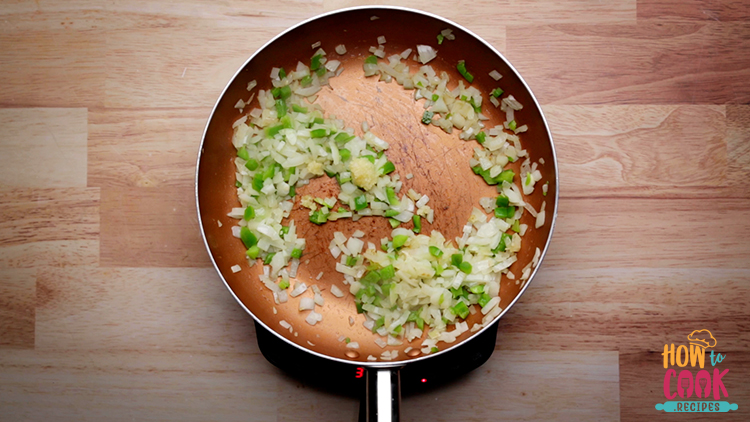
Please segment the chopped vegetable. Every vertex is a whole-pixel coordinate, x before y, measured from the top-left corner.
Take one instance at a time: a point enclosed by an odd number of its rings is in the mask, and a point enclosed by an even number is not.
[[[443,255],[443,251],[439,248],[435,246],[430,246],[429,249],[430,254],[435,257],[439,257]]]
[[[271,92],[273,97],[279,99],[286,99],[290,97],[292,93],[291,88],[287,85],[281,87],[273,88]]]
[[[258,166],[259,168],[259,163],[256,159],[252,158],[249,158],[246,163],[245,166],[248,170],[253,171],[257,170]]]
[[[255,219],[255,211],[253,207],[248,205],[244,212],[243,218],[247,221],[252,220],[254,217]]]
[[[397,206],[399,205],[399,201],[396,195],[395,190],[393,187],[386,187],[386,194],[389,204],[393,206]]]
[[[465,261],[462,261],[458,266],[459,270],[466,274],[470,274],[472,271],[472,266],[469,262]]]
[[[240,238],[247,248],[249,248],[256,245],[258,241],[257,237],[251,232],[249,228],[243,226],[240,230]]]
[[[494,216],[497,218],[505,219],[506,218],[511,218],[514,216],[515,212],[515,207],[511,206],[504,206],[506,207],[500,206],[502,207],[496,207],[494,211]]]
[[[511,236],[506,233],[502,233],[500,241],[497,247],[493,252],[501,251],[499,252],[505,252],[507,247],[507,240],[511,239]]]
[[[420,233],[422,227],[421,222],[421,218],[419,215],[415,215],[412,217],[413,223],[413,228],[412,230],[416,233]]]
[[[367,200],[364,194],[360,196],[356,197],[354,201],[356,210],[359,211],[367,207]]]
[[[267,136],[269,137],[273,137],[277,134],[278,134],[280,130],[284,129],[284,126],[285,125],[281,124],[276,126],[271,127],[267,127],[265,131]]]
[[[461,301],[460,301],[454,306],[450,308],[453,313],[461,318],[466,318],[469,314],[470,312],[465,302]]]
[[[310,136],[313,138],[323,138],[328,136],[328,131],[325,129],[315,129],[310,131]]]
[[[460,254],[452,254],[451,257],[451,264],[454,266],[458,267],[463,261],[463,255],[459,253]]]
[[[501,182],[505,182],[512,183],[515,175],[515,171],[508,169],[510,170],[505,170],[499,174],[497,181]]]
[[[515,173],[511,169],[503,171],[495,177],[490,177],[490,170],[483,170],[480,166],[476,166],[472,168],[475,173],[483,177],[486,183],[490,185],[496,185],[505,181],[512,183]]]
[[[437,55],[437,51],[429,45],[417,45],[417,51],[419,60],[423,65],[434,59]]]
[[[311,61],[310,70],[315,71],[321,68],[321,61],[322,55],[317,54],[312,57]]]
[[[341,159],[342,162],[348,161],[351,157],[351,152],[347,149],[343,149],[343,148],[339,150],[339,152]]]
[[[382,280],[388,280],[392,279],[395,275],[395,270],[393,266],[394,265],[389,265],[378,271]]]
[[[256,259],[259,255],[261,251],[260,249],[256,244],[248,249],[247,248],[246,254],[249,258],[254,259]]]
[[[337,143],[341,143],[344,144],[350,141],[356,137],[345,132],[339,132],[334,138],[334,139]]]
[[[276,104],[275,102],[277,112],[277,116],[280,118],[286,116],[287,112],[286,102],[282,99],[276,100]]]
[[[475,285],[470,288],[469,291],[474,294],[482,294],[484,291],[484,286],[480,285]]]
[[[388,161],[380,168],[380,173],[383,174],[389,174],[395,171],[395,166],[392,162]]]
[[[321,210],[315,210],[310,216],[310,221],[316,224],[320,225],[326,222],[328,218],[328,213],[325,212]]]
[[[240,148],[239,150],[238,148],[237,155],[238,157],[244,160],[248,160],[249,158],[249,154],[246,148]]]
[[[457,68],[460,74],[470,83],[472,83],[474,78],[473,75],[468,72],[466,68],[465,61],[462,60],[458,62]]]
[[[408,236],[404,235],[398,235],[393,237],[393,246],[396,250],[397,249],[403,246],[408,240]]]

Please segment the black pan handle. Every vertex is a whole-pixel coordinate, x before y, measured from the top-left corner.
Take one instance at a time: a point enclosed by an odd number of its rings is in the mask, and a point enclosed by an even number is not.
[[[400,419],[400,403],[401,399],[400,390],[400,367],[393,367],[389,368],[370,368],[366,370],[366,390],[360,405],[360,413],[359,418],[360,422],[398,422]]]

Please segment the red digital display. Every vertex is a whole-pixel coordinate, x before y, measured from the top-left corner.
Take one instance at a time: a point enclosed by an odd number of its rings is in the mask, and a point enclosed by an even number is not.
[[[357,367],[356,370],[355,374],[355,378],[362,378],[364,374],[364,368],[362,367]]]

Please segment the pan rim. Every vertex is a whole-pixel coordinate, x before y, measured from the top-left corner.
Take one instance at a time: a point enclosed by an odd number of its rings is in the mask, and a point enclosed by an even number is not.
[[[466,341],[483,333],[501,319],[515,304],[525,292],[537,273],[547,253],[554,231],[557,218],[560,185],[558,162],[554,143],[547,119],[535,95],[521,75],[502,53],[484,39],[465,27],[438,15],[418,9],[396,6],[367,5],[339,9],[314,16],[288,28],[269,40],[254,52],[239,68],[225,86],[213,107],[203,131],[197,157],[195,173],[195,196],[198,221],[204,245],[215,270],[230,293],[241,307],[259,324],[278,338],[306,353],[329,360],[349,365],[377,369],[398,368],[450,352],[451,347],[432,354],[414,357],[392,362],[370,362],[344,359],[318,352],[291,341],[270,327],[245,306],[228,283],[218,266],[211,252],[203,225],[198,192],[201,158],[209,126],[224,95],[240,74],[258,54],[281,37],[311,22],[326,17],[354,11],[371,10],[392,10],[417,14],[435,19],[462,30],[487,47],[510,68],[530,95],[541,117],[550,145],[554,166],[554,173],[556,186],[554,198],[554,211],[550,220],[550,231],[540,255],[539,262],[533,269],[529,277],[513,300],[489,323],[462,341],[454,345],[459,346]]]

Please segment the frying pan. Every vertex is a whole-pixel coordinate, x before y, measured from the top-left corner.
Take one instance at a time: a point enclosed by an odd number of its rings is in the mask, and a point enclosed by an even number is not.
[[[332,79],[316,100],[324,109],[358,131],[364,121],[374,133],[391,144],[387,154],[408,187],[428,196],[436,217],[434,224],[423,223],[423,233],[438,229],[448,239],[460,238],[462,228],[481,197],[494,197],[498,192],[473,173],[468,163],[476,142],[459,140],[457,133],[447,134],[437,127],[420,123],[424,104],[413,99],[413,91],[363,75],[362,63],[379,36],[384,36],[387,56],[423,43],[437,48],[439,56],[429,63],[438,73],[443,69],[451,75],[452,89],[460,78],[455,65],[463,59],[475,78],[472,84],[485,94],[499,86],[525,105],[515,118],[530,129],[520,137],[532,160],[538,161],[543,183],[550,182],[546,197],[538,187],[527,200],[537,211],[546,200],[547,224],[535,230],[533,217],[525,212],[521,222],[529,225],[517,262],[510,269],[517,277],[513,280],[502,276],[500,294],[503,311],[493,322],[506,313],[530,284],[538,265],[527,282],[519,282],[520,270],[531,261],[537,247],[543,259],[551,238],[557,210],[558,186],[557,163],[552,139],[541,108],[520,75],[500,53],[477,36],[451,21],[420,11],[394,7],[358,7],[331,12],[306,21],[282,33],[253,54],[231,80],[217,102],[205,128],[196,170],[196,198],[203,239],[216,269],[235,299],[256,321],[284,341],[320,358],[367,367],[367,416],[374,421],[398,420],[399,393],[399,367],[442,354],[495,325],[488,323],[482,330],[462,333],[454,344],[439,343],[439,352],[428,355],[420,353],[421,338],[385,349],[399,351],[396,360],[369,362],[367,356],[380,356],[383,351],[374,341],[376,335],[362,325],[363,316],[357,314],[352,294],[339,299],[327,293],[333,284],[348,292],[327,248],[336,230],[350,236],[356,229],[366,233],[364,240],[377,244],[392,231],[386,218],[366,217],[354,222],[348,218],[317,226],[308,221],[308,210],[300,206],[299,198],[307,193],[319,197],[337,196],[337,182],[324,176],[299,189],[290,218],[296,222],[298,235],[308,241],[296,280],[318,285],[324,292],[323,321],[312,327],[303,320],[306,314],[298,311],[299,296],[282,305],[274,303],[273,295],[259,280],[262,265],[248,266],[242,242],[231,234],[236,221],[226,215],[239,204],[234,185],[236,151],[231,142],[233,122],[242,116],[235,106],[239,99],[248,100],[247,83],[256,79],[259,89],[270,89],[270,74],[273,67],[295,68],[298,61],[308,62],[316,50],[310,46],[318,42],[330,57],[342,61],[343,73]],[[487,102],[482,111],[490,118],[485,127],[502,124],[506,115]],[[448,27],[456,37],[438,45],[436,35]],[[358,343],[360,349],[351,349],[339,340],[343,335]],[[467,318],[470,327],[481,322],[481,312]],[[347,53],[338,57],[333,48],[344,43]],[[497,82],[489,74],[494,69],[504,76]],[[292,325],[292,331],[280,326],[282,319]],[[242,270],[235,273],[229,268],[239,264]],[[520,161],[509,165],[518,173]],[[357,322],[350,326],[350,316]],[[411,172],[413,179],[403,177]]]

